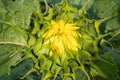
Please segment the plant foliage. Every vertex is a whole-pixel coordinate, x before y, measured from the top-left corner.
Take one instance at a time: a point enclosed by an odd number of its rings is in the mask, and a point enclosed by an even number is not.
[[[39,0],[0,0],[0,80],[119,80],[120,78],[120,32],[120,0]]]

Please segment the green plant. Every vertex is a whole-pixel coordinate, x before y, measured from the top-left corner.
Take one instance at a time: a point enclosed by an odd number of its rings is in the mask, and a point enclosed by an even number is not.
[[[0,0],[0,76],[0,80],[116,80],[120,79],[119,74],[120,76],[120,66],[119,68],[120,60],[119,62],[120,56],[120,42],[119,44],[120,36],[120,15],[119,11],[120,7],[119,5],[120,1],[118,0],[55,0],[57,1],[51,0],[40,0],[40,4],[38,0]]]

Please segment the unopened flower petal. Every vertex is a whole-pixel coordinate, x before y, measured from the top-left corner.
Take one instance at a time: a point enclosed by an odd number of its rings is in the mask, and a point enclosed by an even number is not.
[[[47,39],[45,40],[48,40],[43,43],[50,44],[52,48],[56,50],[57,54],[60,56],[64,56],[67,52],[66,48],[69,50],[78,51],[78,44],[77,40],[81,34],[78,32],[76,31],[80,28],[74,25],[76,24],[70,23],[66,23],[62,20],[58,20],[60,21],[55,22],[57,21],[51,21],[51,24],[49,26],[47,31],[43,34],[43,38]]]

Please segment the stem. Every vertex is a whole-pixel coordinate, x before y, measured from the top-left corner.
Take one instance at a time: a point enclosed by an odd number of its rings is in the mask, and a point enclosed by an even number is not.
[[[113,35],[112,36],[110,39],[107,40],[110,41],[117,36],[120,35],[120,32],[117,33]]]
[[[94,24],[95,26],[96,32],[99,33],[100,33],[100,32],[99,28],[102,23],[113,18],[117,16],[117,14],[114,15],[100,20],[95,20]]]
[[[0,23],[1,23],[7,24],[12,26],[14,25],[8,22],[2,21],[0,21]]]
[[[34,72],[39,72],[37,70],[32,68],[31,70],[30,70],[22,77],[19,79],[23,79],[33,72],[36,71]]]
[[[46,14],[49,8],[49,6],[46,0],[44,0],[45,4],[46,10],[44,14]]]
[[[86,80],[90,80],[90,78],[86,70],[85,69],[84,64],[81,64],[81,68],[80,66],[81,69],[86,75],[88,79]]]
[[[59,67],[56,72],[53,80],[56,80],[58,74],[61,69],[61,67]]]
[[[26,45],[21,43],[11,42],[0,42],[0,45],[5,44],[10,44],[23,46],[29,47]]]
[[[102,58],[98,55],[96,55],[96,57],[97,59],[102,61],[111,65],[115,65],[106,60]]]
[[[95,40],[93,44],[95,49],[96,53],[98,53],[98,45],[101,39],[107,36],[112,34],[110,31],[109,33],[102,35],[101,35]]]

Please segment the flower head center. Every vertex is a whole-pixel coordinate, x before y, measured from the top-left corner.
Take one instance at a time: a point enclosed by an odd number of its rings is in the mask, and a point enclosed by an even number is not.
[[[76,24],[70,23],[66,23],[62,20],[58,20],[60,21],[51,21],[51,24],[48,28],[47,33],[46,31],[43,35],[43,37],[48,40],[44,43],[49,44],[50,42],[51,47],[56,50],[57,54],[60,56],[64,56],[65,54],[65,53],[69,52],[68,50],[78,51],[78,43],[77,41],[79,33],[76,31],[80,28],[74,25]]]
[[[57,29],[57,34],[60,35],[62,34],[63,30],[60,28]]]

